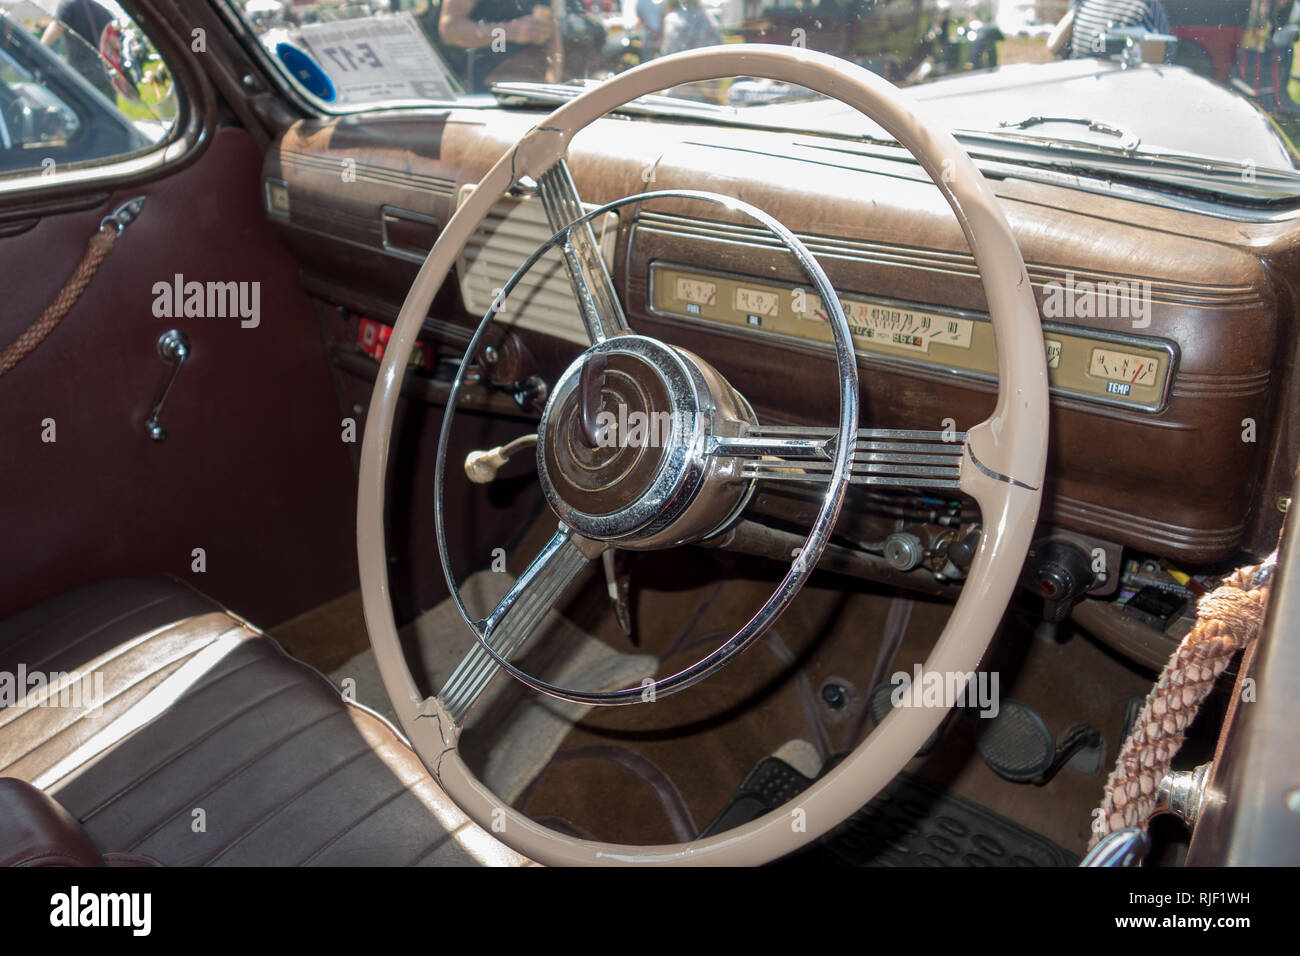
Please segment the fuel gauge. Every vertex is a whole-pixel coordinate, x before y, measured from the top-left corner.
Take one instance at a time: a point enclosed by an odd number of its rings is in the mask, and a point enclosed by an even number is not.
[[[699,305],[711,305],[716,301],[717,287],[714,282],[698,279],[679,276],[676,282],[675,294],[677,299],[683,302]]]

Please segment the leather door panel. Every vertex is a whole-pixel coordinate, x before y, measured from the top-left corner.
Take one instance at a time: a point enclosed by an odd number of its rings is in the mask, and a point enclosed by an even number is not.
[[[242,128],[219,128],[199,159],[166,178],[118,193],[94,209],[45,216],[30,229],[0,239],[0,343],[7,345],[39,315],[73,271],[101,217],[136,194],[148,201],[67,317],[36,350],[0,380],[0,508],[4,514],[0,553],[0,618],[47,597],[101,578],[157,572],[174,573],[257,621],[274,623],[355,586],[354,481],[316,314],[298,282],[297,266],[268,225],[262,206],[259,150]],[[259,283],[260,324],[244,328],[239,317],[156,318],[154,285],[179,275],[187,281]],[[161,415],[166,441],[150,441],[143,425],[169,373],[154,344],[161,333],[175,326],[188,334],[193,348]],[[56,442],[42,441],[44,420],[54,419]],[[194,572],[194,549],[204,549],[206,572]]]

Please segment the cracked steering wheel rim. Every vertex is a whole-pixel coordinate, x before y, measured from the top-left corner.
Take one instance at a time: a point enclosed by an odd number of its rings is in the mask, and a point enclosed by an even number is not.
[[[494,796],[466,767],[456,750],[459,729],[439,698],[424,698],[406,666],[392,611],[383,528],[385,480],[392,427],[405,363],[429,307],[457,255],[491,208],[522,175],[539,178],[565,156],[571,137],[604,114],[637,97],[684,83],[746,74],[799,85],[850,104],[886,130],[913,154],[952,207],[970,246],[983,281],[997,347],[998,400],[991,418],[969,430],[960,465],[960,488],[979,503],[985,531],[959,600],[923,668],[927,671],[968,674],[974,670],[993,635],[1018,578],[1036,521],[1046,457],[1048,400],[1044,347],[1035,300],[1018,246],[994,194],[967,155],[949,134],[919,117],[908,97],[884,80],[842,59],[804,49],[761,45],[739,45],[690,51],[646,63],[587,91],[560,107],[504,154],[452,217],[423,265],[402,308],[377,377],[363,442],[357,520],[359,564],[367,626],[383,682],[414,749],[455,803],[474,821],[516,851],[546,864],[759,864],[792,852],[849,817],[897,774],[943,719],[945,708],[896,708],[853,752],[792,802],[734,830],[694,842],[653,846],[628,846],[575,839],[535,823]]]

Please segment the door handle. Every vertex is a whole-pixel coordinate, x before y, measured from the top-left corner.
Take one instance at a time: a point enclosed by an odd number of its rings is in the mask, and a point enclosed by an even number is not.
[[[160,442],[166,440],[166,432],[160,424],[160,419],[166,399],[175,383],[181,369],[191,353],[191,346],[187,335],[178,329],[171,329],[159,336],[156,344],[158,355],[166,362],[171,363],[172,367],[166,383],[145,424],[147,433],[153,441]]]

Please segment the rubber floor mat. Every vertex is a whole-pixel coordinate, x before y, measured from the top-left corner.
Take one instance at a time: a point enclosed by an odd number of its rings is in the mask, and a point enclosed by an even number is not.
[[[803,862],[819,862],[858,867],[1046,867],[1077,866],[1081,859],[1044,837],[961,796],[952,794],[909,774],[901,773],[879,795],[808,851],[799,855]]]
[[[913,775],[901,772],[883,791],[839,827],[812,846],[785,859],[782,863],[868,867],[1032,867],[1077,866],[1081,859],[1038,834],[963,797],[949,793]],[[754,768],[721,812],[699,835],[711,836],[754,819],[794,798],[814,782],[780,759],[768,756]]]

